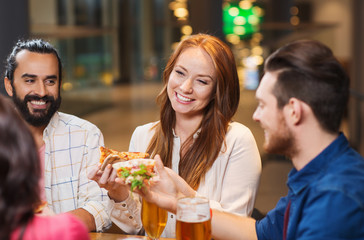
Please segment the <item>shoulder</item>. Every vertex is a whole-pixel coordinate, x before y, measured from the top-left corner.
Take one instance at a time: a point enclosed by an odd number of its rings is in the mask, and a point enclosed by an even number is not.
[[[159,121],[155,121],[157,122],[152,122],[142,125],[139,126],[135,129],[145,130],[149,130],[151,129],[159,123]]]
[[[244,125],[238,122],[230,122],[229,124],[228,133],[232,132],[233,133],[251,133],[250,129]]]
[[[335,203],[339,206],[341,201],[349,201],[349,199],[357,204],[362,210],[364,213],[364,159],[350,147],[346,141],[341,141],[341,143],[333,145],[323,151],[317,158],[313,160],[315,164],[309,164],[307,169],[315,174],[315,179],[311,180],[308,186],[306,193],[309,201],[317,202],[316,199],[323,199],[327,201],[332,205]]]
[[[160,122],[158,121],[156,122],[152,122],[142,125],[138,126],[134,131],[134,134],[142,134],[153,133],[154,135],[154,127]]]
[[[335,160],[336,166],[330,166],[326,171],[324,175],[314,184],[313,191],[318,194],[334,194],[341,195],[351,199],[359,205],[364,212],[364,160],[361,158],[352,159],[349,157],[341,160],[343,164],[338,164]]]
[[[77,218],[71,214],[69,213],[62,213],[52,216],[39,216],[35,215],[33,222],[34,225],[41,225],[45,223],[51,224],[55,226],[61,225],[60,227],[62,226],[74,224],[81,226],[81,227],[85,225]]]
[[[134,131],[132,135],[129,147],[129,151],[145,152],[147,148],[149,143],[153,136],[155,132],[155,130],[154,126],[156,126],[158,122],[152,122],[137,127]]]
[[[64,213],[59,215],[51,216],[35,216],[31,224],[31,228],[27,229],[25,236],[25,239],[32,239],[27,237],[30,236],[32,237],[37,236],[36,240],[37,239],[66,239],[70,240],[77,239],[81,239],[81,240],[89,238],[88,234],[88,230],[84,224],[78,219],[74,216],[69,213]]]
[[[236,122],[230,122],[229,125],[226,135],[226,139],[228,142],[231,141],[237,141],[250,142],[254,144],[256,144],[255,139],[250,129],[244,125],[240,123]]]
[[[308,197],[300,211],[302,217],[297,228],[297,236],[305,237],[310,235],[310,239],[321,236],[325,236],[325,239],[333,239],[340,235],[346,239],[358,239],[359,236],[363,236],[364,232],[362,225],[364,218],[364,214],[363,201],[357,201],[356,197],[354,197],[346,192],[339,189],[329,188],[325,190],[321,189]],[[322,231],[322,229],[327,229],[330,228],[330,231]]]
[[[82,222],[75,216],[69,213],[64,213],[56,216],[56,217],[60,218],[58,220],[59,227],[60,226],[64,223],[68,223],[66,228],[62,229],[60,229],[61,231],[60,235],[62,234],[65,236],[61,239],[73,239],[78,240],[89,239],[88,229],[87,229],[86,225]],[[65,229],[67,229],[66,233]]]

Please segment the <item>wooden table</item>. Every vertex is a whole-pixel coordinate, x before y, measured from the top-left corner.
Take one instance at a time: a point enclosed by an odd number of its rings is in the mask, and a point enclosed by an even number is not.
[[[90,234],[89,232],[90,238],[92,240],[111,240],[128,239],[128,238],[133,239],[148,240],[148,238],[143,236],[129,235],[120,234],[108,233],[101,233],[91,232]],[[172,240],[172,238],[159,238],[162,240]]]

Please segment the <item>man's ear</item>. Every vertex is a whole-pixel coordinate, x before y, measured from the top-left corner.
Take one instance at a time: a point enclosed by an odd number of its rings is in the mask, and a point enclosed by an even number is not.
[[[285,107],[285,114],[287,119],[294,125],[296,125],[300,123],[303,119],[303,109],[302,102],[299,100],[295,98],[291,98]]]
[[[13,95],[13,88],[11,84],[11,82],[6,76],[4,79],[4,83],[5,89],[9,96],[12,97]]]

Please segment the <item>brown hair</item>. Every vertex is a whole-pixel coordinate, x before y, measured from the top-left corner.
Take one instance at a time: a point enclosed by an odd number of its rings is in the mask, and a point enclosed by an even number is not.
[[[14,106],[9,100],[0,95],[0,187],[0,239],[10,239],[11,234],[17,227],[24,226],[34,217],[33,208],[40,203],[39,194],[40,165],[35,143],[33,137],[24,121],[16,111]]]
[[[278,105],[281,108],[287,104],[290,98],[294,97],[308,104],[323,128],[330,132],[338,132],[343,117],[347,106],[349,94],[349,78],[345,71],[328,47],[318,41],[308,40],[300,40],[289,44],[279,49],[275,52],[266,60],[265,67],[265,71],[274,72],[278,72],[277,81],[273,89],[273,93],[277,99]]]
[[[155,127],[156,132],[150,142],[147,150],[151,155],[160,154],[165,166],[172,167],[173,137],[173,131],[176,121],[176,117],[167,93],[167,86],[169,78],[178,58],[185,49],[192,47],[204,50],[211,58],[216,70],[217,82],[210,102],[206,107],[204,111],[204,116],[199,127],[200,131],[197,138],[193,140],[193,133],[184,143],[181,148],[181,158],[179,164],[179,175],[185,179],[194,189],[197,189],[206,172],[210,169],[222,149],[228,125],[236,111],[239,103],[240,95],[239,83],[235,61],[233,54],[230,49],[226,44],[216,37],[204,34],[193,35],[179,43],[179,45],[169,59],[163,74],[163,80],[164,86],[156,101],[161,105],[160,117],[160,121]]]

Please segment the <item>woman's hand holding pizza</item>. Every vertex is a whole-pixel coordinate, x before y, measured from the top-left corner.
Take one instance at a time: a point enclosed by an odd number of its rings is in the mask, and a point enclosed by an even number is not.
[[[157,175],[149,180],[149,184],[145,184],[141,189],[136,189],[135,192],[142,196],[146,201],[154,203],[160,207],[174,213],[176,212],[176,206],[178,198],[184,196],[194,196],[195,192],[179,175],[172,170],[166,167],[164,167],[159,155],[155,155],[155,166]],[[117,182],[121,180],[116,179]]]
[[[159,155],[156,155],[154,161],[149,159],[142,159],[150,156],[146,153],[134,152],[119,152],[104,147],[100,147],[100,164],[89,172],[88,178],[97,182],[99,186],[106,189],[110,198],[117,202],[124,201],[129,195],[129,190],[134,191],[143,197],[147,202],[152,202],[165,209],[171,212],[176,212],[176,205],[178,197],[187,196],[194,196],[196,193],[179,175],[169,168],[164,167]],[[153,169],[157,170],[155,174]],[[137,159],[133,161],[130,159]]]

